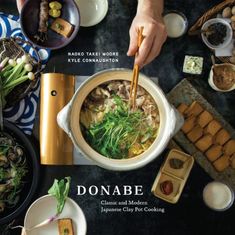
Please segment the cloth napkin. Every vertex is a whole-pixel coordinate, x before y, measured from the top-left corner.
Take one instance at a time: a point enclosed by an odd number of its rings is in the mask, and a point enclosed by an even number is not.
[[[5,119],[14,123],[22,130],[27,134],[32,134],[33,127],[39,96],[40,83],[38,82],[33,90],[22,100],[18,104],[13,107],[4,110],[3,114]],[[13,37],[19,37],[26,40],[21,30],[18,16],[8,15],[0,12],[0,38]],[[37,50],[42,61],[44,67],[48,60],[50,55],[50,51],[45,49],[37,48]],[[32,56],[35,57],[34,51],[30,46],[26,45],[22,45],[23,49]]]

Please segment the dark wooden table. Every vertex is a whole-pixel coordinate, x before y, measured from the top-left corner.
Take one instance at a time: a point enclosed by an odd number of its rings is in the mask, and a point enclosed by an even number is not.
[[[70,195],[83,209],[86,216],[88,227],[87,235],[103,234],[107,235],[111,234],[120,235],[132,234],[145,235],[159,234],[164,235],[179,235],[218,234],[229,235],[234,234],[233,226],[235,211],[234,205],[229,211],[219,213],[212,211],[205,206],[202,199],[202,191],[205,185],[212,180],[199,165],[195,164],[180,200],[176,205],[171,205],[155,198],[150,192],[152,184],[161,165],[166,151],[160,157],[144,168],[128,172],[111,172],[95,166],[74,166],[70,167],[42,166],[40,183],[35,199],[45,194],[55,178],[60,178],[68,175],[72,177],[71,191]],[[135,13],[136,1],[126,0],[110,0],[109,12],[107,16],[99,25],[88,28],[81,28],[75,40],[68,46],[62,50],[54,51],[45,71],[54,71],[79,75],[91,75],[98,71],[114,67],[132,68],[133,59],[126,56],[129,41],[128,30]],[[195,55],[204,57],[204,65],[203,74],[195,79],[193,83],[198,90],[224,117],[235,128],[234,92],[226,93],[219,93],[212,90],[207,83],[208,74],[211,66],[210,56],[211,52],[198,38],[185,35],[178,39],[168,39],[162,50],[161,55],[149,65],[144,68],[142,72],[150,76],[157,76],[164,92],[168,92],[185,76],[182,72],[183,59],[185,55]],[[87,186],[94,185],[117,185],[122,186],[123,184],[132,185],[143,185],[144,196],[92,196],[88,195],[82,196],[76,196],[76,185],[83,185]],[[147,201],[149,207],[165,208],[165,213],[114,213],[104,214],[100,212],[100,200],[114,201],[126,200]],[[165,0],[165,7],[168,11],[172,9],[182,11],[189,20],[191,26],[199,16],[208,9],[219,2],[219,0],[198,1],[188,0]],[[84,51],[106,51],[119,52],[119,63],[67,63],[69,52],[80,52]],[[16,13],[15,5],[13,1],[0,0],[0,11]],[[16,222],[22,222],[23,214]],[[38,116],[35,121],[38,122]]]

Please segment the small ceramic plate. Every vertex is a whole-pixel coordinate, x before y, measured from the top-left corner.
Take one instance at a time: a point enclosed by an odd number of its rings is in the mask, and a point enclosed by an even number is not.
[[[20,22],[22,31],[25,37],[33,44],[39,47],[43,48],[47,48],[53,50],[58,49],[64,47],[70,43],[76,36],[78,32],[80,24],[80,14],[77,6],[75,2],[70,0],[64,0],[60,3],[62,3],[61,15],[60,18],[61,18],[69,23],[73,26],[73,31],[69,37],[65,37],[57,33],[51,29],[51,24],[56,19],[49,17],[48,23],[47,40],[42,42],[35,39],[35,37],[38,33],[39,22],[40,6],[41,0],[29,0],[25,2],[20,15]]]
[[[108,10],[108,0],[75,0],[75,1],[77,4],[80,11],[81,17],[81,23],[80,25],[84,27],[88,27],[93,26],[101,22],[106,15]]]
[[[55,198],[51,196],[47,195],[38,199],[31,205],[26,214],[24,221],[24,227],[28,228],[32,227],[44,221],[54,215],[56,211],[56,207],[57,203]],[[79,235],[85,235],[87,226],[85,217],[83,212],[76,202],[69,198],[68,198],[65,204],[65,206],[61,215],[60,214],[60,218],[70,218],[73,222],[74,234]],[[27,235],[43,235],[47,234],[54,235],[58,235],[58,227],[57,220],[49,225],[27,232]]]

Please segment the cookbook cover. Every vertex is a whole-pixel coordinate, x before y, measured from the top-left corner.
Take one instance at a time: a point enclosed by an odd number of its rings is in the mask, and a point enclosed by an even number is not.
[[[124,235],[128,234],[147,235],[159,234],[163,235],[234,234],[232,224],[235,214],[234,198],[235,182],[235,121],[234,117],[235,61],[235,0],[211,0],[207,1],[175,0],[0,0],[0,235],[7,235],[102,235]]]

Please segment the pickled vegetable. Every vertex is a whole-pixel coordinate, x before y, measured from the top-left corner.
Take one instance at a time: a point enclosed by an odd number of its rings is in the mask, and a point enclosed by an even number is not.
[[[57,1],[52,1],[51,3],[50,1],[49,7],[54,10],[58,10],[62,9],[62,4]]]

